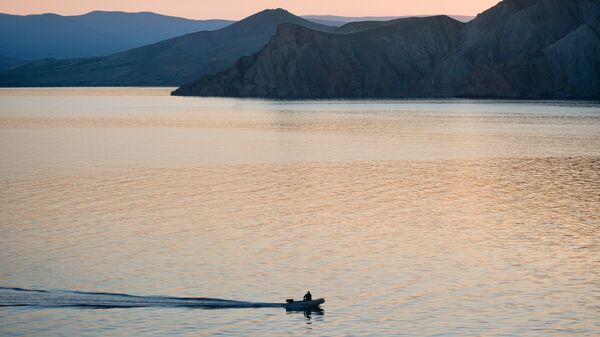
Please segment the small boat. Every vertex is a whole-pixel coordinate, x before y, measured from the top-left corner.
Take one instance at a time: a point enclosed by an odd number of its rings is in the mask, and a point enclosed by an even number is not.
[[[283,304],[283,305],[286,310],[299,311],[314,309],[325,302],[325,298],[319,298],[319,299],[308,301],[299,301],[287,300],[287,303]]]

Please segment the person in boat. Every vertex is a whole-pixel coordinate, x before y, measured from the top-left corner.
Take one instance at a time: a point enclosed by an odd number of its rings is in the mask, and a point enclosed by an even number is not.
[[[312,300],[312,296],[310,292],[311,291],[306,291],[308,292],[304,295],[303,300],[304,301],[310,301]]]

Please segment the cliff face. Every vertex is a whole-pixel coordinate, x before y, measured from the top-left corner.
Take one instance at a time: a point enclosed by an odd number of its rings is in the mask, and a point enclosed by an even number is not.
[[[600,2],[593,0],[513,0],[503,2],[478,17],[466,27],[461,46],[455,54],[445,62],[436,74],[438,89],[447,84],[452,90],[447,93],[460,96],[479,97],[540,98],[588,98],[599,97],[598,80],[600,76],[598,72],[598,34],[599,30]],[[589,77],[586,71],[573,72],[574,68],[580,68],[583,63],[587,65],[589,71],[596,74],[596,80]]]
[[[276,34],[261,51],[238,61],[234,66],[216,75],[206,76],[175,91],[177,95],[291,98],[382,97],[466,97],[600,99],[600,0],[505,0],[465,25],[447,17],[414,18],[338,29],[341,34],[327,34],[291,25],[281,25]]]
[[[241,59],[232,67],[217,75],[204,77],[200,81],[182,86],[174,94],[186,95],[295,98],[349,97],[382,97],[413,96],[427,89],[425,78],[432,73],[437,64],[446,57],[457,47],[464,24],[445,16],[437,17],[400,19],[395,22],[352,34],[332,34],[315,31],[294,25],[280,25],[277,32],[268,45],[258,53]]]

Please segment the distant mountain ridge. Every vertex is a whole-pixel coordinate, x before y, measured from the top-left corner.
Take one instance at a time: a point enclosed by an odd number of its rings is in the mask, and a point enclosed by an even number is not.
[[[326,15],[304,15],[303,18],[322,24],[331,26],[338,27],[342,26],[348,23],[356,22],[373,21],[387,21],[394,20],[402,18],[417,17],[428,17],[433,15],[402,16],[372,16],[350,17],[346,16]],[[447,15],[456,20],[464,22],[468,22],[474,18],[474,16],[460,15]]]
[[[235,65],[217,74],[205,76],[174,91],[174,95],[294,98],[438,97],[471,97],[537,99],[600,99],[600,0],[505,0],[465,24],[444,16],[425,18],[400,19],[388,22],[355,23],[337,28],[338,34],[329,34],[291,25],[281,25],[276,34],[262,50],[239,60]]]
[[[205,20],[196,20],[147,12],[93,11],[85,14],[68,16],[50,13],[44,14],[22,15],[0,14],[0,55],[23,60],[39,60],[49,58],[59,59],[104,56],[194,32],[218,30],[237,21],[215,19]],[[380,21],[394,19],[398,17],[347,17],[326,15],[320,16],[302,16],[309,21],[325,25],[340,26],[348,22],[363,21]]]
[[[77,59],[39,61],[0,73],[0,86],[169,86],[180,85],[198,78],[203,75],[218,72],[233,64],[240,57],[254,53],[264,46],[274,34],[279,23],[291,23],[317,30],[330,30],[331,28],[298,17],[282,9],[274,9],[263,11],[223,28],[213,31],[203,31],[185,35],[104,57]]]
[[[0,55],[20,59],[31,60],[49,58],[64,58],[85,57],[106,55],[160,41],[193,32],[219,29],[234,22],[226,20],[193,20],[168,16],[147,12],[132,13],[118,12],[95,11],[83,15],[63,16],[55,14],[19,15],[0,14]]]

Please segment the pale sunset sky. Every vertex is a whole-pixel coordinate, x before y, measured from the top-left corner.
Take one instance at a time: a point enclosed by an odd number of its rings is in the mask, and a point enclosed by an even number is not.
[[[169,15],[198,19],[218,18],[229,19],[240,19],[266,8],[276,8],[280,7],[299,15],[314,15],[323,14],[347,16],[389,16],[445,14],[458,15],[475,15],[498,3],[501,0],[281,0],[277,1],[273,0],[0,0],[0,12],[11,14],[27,14],[56,13],[64,15],[73,15],[86,13],[93,10],[105,10],[135,12],[148,11]]]

